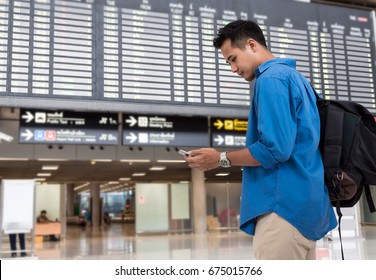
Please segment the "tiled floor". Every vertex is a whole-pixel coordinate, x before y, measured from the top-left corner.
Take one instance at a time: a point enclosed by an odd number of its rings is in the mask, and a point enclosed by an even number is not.
[[[135,236],[133,224],[112,223],[108,228],[84,228],[73,226],[67,226],[67,237],[57,242],[44,241],[35,243],[34,256],[41,260],[54,259],[75,259],[96,260],[103,259],[162,260],[177,259],[182,260],[186,259],[201,260],[254,259],[252,251],[252,238],[239,231],[210,232],[206,234],[167,234]],[[346,260],[376,260],[376,226],[365,226],[361,228],[360,237],[354,238],[344,238],[343,243]],[[333,241],[320,240],[317,244],[317,259],[341,259],[339,238],[333,238]],[[4,252],[9,250],[9,243],[4,236],[2,247],[2,257],[6,258],[10,255]],[[30,240],[27,240],[27,249],[31,248]]]

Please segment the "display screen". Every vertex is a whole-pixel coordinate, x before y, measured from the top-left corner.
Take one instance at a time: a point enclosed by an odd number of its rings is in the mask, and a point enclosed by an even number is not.
[[[231,72],[220,52],[212,46],[212,41],[219,28],[236,19],[250,19],[256,21],[264,31],[269,49],[277,56],[297,59],[297,69],[301,71],[320,93],[329,99],[352,100],[360,103],[376,115],[376,109],[374,88],[375,62],[373,19],[369,11],[287,0],[239,0],[235,1],[221,0],[126,0],[13,0],[0,0],[0,106],[6,106],[11,98],[20,108],[28,97],[34,101],[40,98],[56,100],[78,100],[95,101],[97,110],[107,110],[107,106],[98,106],[98,102],[122,104],[121,110],[125,112],[133,111],[133,104],[151,104],[145,111],[161,111],[160,105],[179,105],[174,110],[187,113],[190,108],[196,108],[191,114],[206,116],[214,108],[225,115],[246,112],[250,105],[252,96],[252,85]],[[59,106],[53,103],[34,103],[35,107]],[[86,102],[83,109],[92,109],[94,103]]]

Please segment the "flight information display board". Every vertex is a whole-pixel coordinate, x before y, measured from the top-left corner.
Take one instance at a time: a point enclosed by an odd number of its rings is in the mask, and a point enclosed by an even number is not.
[[[52,0],[0,0],[0,106],[6,106],[12,97],[20,107],[26,99],[34,100],[40,97],[56,100],[84,100],[88,101],[122,103],[121,111],[128,112],[133,110],[132,104],[150,104],[149,110],[162,110],[161,105],[179,105],[175,110],[186,114],[190,108],[195,107],[194,115],[210,115],[210,109],[237,109],[242,118],[250,105],[252,85],[232,73],[219,52],[212,47],[212,40],[219,28],[236,19],[250,19],[256,21],[264,30],[270,50],[279,57],[290,57],[297,60],[297,67],[322,94],[331,99],[354,100],[366,106],[372,113],[376,113],[376,105],[374,89],[375,61],[373,18],[369,11],[287,0],[239,0],[235,1],[221,0]],[[82,105],[89,109],[94,103],[87,102]],[[41,103],[37,107],[57,105]]]

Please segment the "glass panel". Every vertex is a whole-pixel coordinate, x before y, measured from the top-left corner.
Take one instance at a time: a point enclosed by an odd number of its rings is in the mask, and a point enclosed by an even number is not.
[[[171,210],[172,218],[173,220],[182,219],[189,219],[190,217],[189,204],[189,188],[188,184],[171,184],[171,202],[172,212]]]
[[[237,229],[239,226],[240,197],[241,193],[241,184],[219,183],[211,184],[206,184],[207,192],[207,215],[208,229],[210,230],[230,228],[233,229]]]
[[[159,231],[168,231],[168,184],[136,184],[136,233]]]
[[[171,184],[171,199],[170,197],[171,205],[171,214],[170,227],[170,231],[183,231],[192,230],[192,222],[190,210],[190,188],[188,183],[182,183],[178,184]]]
[[[372,224],[376,225],[376,211],[375,213],[371,213],[369,209],[368,203],[364,192],[363,192],[361,200],[360,208],[361,210],[362,224]],[[376,204],[376,186],[370,186],[371,195],[373,198],[374,203]]]

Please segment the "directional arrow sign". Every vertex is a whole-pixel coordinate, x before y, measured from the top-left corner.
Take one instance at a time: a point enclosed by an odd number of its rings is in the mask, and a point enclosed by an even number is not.
[[[31,140],[34,135],[33,132],[28,129],[25,130],[25,131],[21,133],[21,137],[24,138],[25,141],[27,141]]]
[[[12,142],[14,138],[15,137],[11,137],[13,136],[7,134],[0,131],[0,144],[2,139],[3,140],[7,142]]]
[[[222,120],[218,119],[216,119],[216,121],[212,124],[219,130],[223,127],[223,123]]]
[[[157,115],[133,115],[123,115],[123,145],[161,146],[209,146],[208,127],[208,122],[206,117],[188,117]]]
[[[212,118],[211,121],[211,127],[212,131],[241,131],[245,132],[247,129],[248,121],[247,119],[229,118]]]
[[[26,123],[30,123],[34,118],[34,116],[30,111],[26,111],[22,113],[21,112],[21,117],[24,121],[25,120]]]
[[[73,144],[83,144],[118,145],[118,115],[109,113],[99,113],[68,111],[28,110],[21,109],[20,118],[19,143],[50,143]]]
[[[133,127],[136,123],[137,125],[137,121],[135,117],[131,115],[132,116],[128,116],[130,117],[124,121],[129,124],[130,127]]]
[[[211,124],[211,143],[213,147],[244,147],[245,145],[246,133],[248,122],[246,119],[230,118],[211,118],[210,122]]]
[[[215,139],[214,140],[215,143],[219,146],[221,146],[224,141],[224,139],[221,135],[217,135]]]
[[[130,143],[134,143],[137,139],[137,138],[136,134],[135,134],[131,132],[132,133],[128,133],[130,134],[126,136],[126,140],[130,141],[128,142]]]

